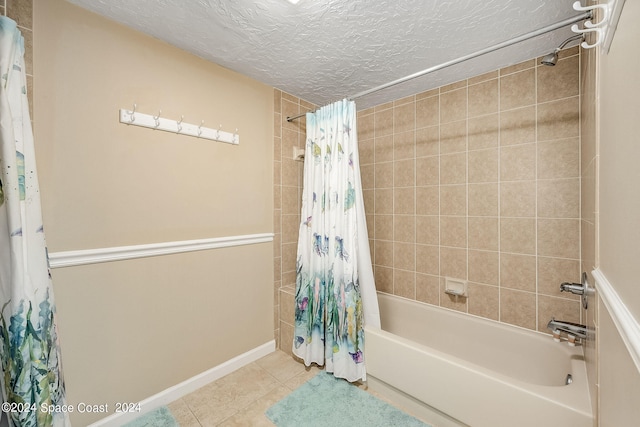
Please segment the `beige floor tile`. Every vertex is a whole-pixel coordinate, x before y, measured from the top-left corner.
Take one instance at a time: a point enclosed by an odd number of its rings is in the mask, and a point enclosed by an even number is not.
[[[219,386],[221,392],[229,399],[228,405],[237,410],[243,408],[252,402],[263,396],[268,392],[278,386],[279,382],[269,373],[255,363],[252,363],[214,382]]]
[[[265,370],[279,381],[282,382],[292,378],[305,370],[305,365],[292,356],[280,351],[276,351],[256,361],[256,364]]]
[[[294,390],[318,374],[324,368],[313,364],[309,367],[305,367],[303,364],[304,370],[295,376],[288,380],[282,383],[291,390]]]
[[[251,404],[220,424],[220,426],[230,427],[235,426],[272,426],[274,425],[268,418],[265,413],[270,407],[288,395],[292,391],[281,385],[278,386]]]
[[[194,414],[192,413],[187,404],[183,399],[179,399],[167,405],[168,408],[171,412],[180,427],[200,427],[200,424]]]

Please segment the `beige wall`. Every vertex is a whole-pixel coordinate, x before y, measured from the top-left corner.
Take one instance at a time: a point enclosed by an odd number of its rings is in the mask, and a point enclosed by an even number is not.
[[[562,52],[558,66],[543,67],[534,59],[507,68],[359,112],[358,129],[366,210],[378,290],[544,332],[551,317],[572,321],[580,321],[579,304],[575,296],[559,293],[559,284],[564,281],[578,281],[580,269],[579,124],[579,57],[577,47]],[[455,298],[444,293],[444,277],[469,280],[469,298]]]
[[[596,266],[600,268],[636,321],[640,321],[640,287],[638,283],[640,272],[638,243],[640,239],[640,171],[638,167],[640,123],[638,119],[640,111],[640,64],[637,53],[640,46],[640,30],[637,25],[640,14],[640,4],[626,0],[609,53],[599,55],[597,74],[599,102],[599,127],[595,130],[598,140],[596,154],[596,216]],[[597,339],[597,367],[598,407],[600,426],[605,427],[637,424],[640,414],[640,373],[630,357],[622,338],[604,304],[600,301],[598,314],[595,320]]]
[[[59,0],[47,0],[34,4],[34,66],[36,72],[34,106],[36,119],[34,127],[45,225],[50,252],[119,246],[273,232],[273,89]],[[139,401],[273,339],[273,245],[267,243],[254,245],[84,266],[55,269],[53,275],[69,402],[91,402]],[[132,107],[135,102],[139,112],[156,114],[161,108],[163,117],[199,124],[202,119],[207,126],[240,133],[240,146],[119,124],[118,109]],[[85,425],[101,416],[73,414],[73,424]]]

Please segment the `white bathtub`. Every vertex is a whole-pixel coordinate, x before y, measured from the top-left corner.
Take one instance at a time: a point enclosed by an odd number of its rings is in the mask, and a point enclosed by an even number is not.
[[[405,404],[413,405],[412,412],[438,427],[448,425],[467,425],[475,427],[527,426],[538,427],[593,427],[593,421],[582,347],[569,347],[566,342],[556,343],[547,335],[385,294],[378,294],[383,329],[365,327],[366,360],[369,387],[393,399],[402,395]],[[571,374],[573,382],[565,386],[567,374]]]

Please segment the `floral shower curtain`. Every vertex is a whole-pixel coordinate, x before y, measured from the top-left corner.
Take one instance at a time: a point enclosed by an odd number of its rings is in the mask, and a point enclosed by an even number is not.
[[[364,357],[364,322],[379,327],[379,317],[365,220],[358,157],[355,102],[343,100],[306,114],[307,137],[306,141],[301,219],[298,244],[293,353],[309,364],[325,365],[326,370],[349,381],[366,380]]]
[[[68,414],[55,410],[64,404],[65,393],[55,321],[55,310],[43,228],[32,131],[27,98],[24,64],[24,40],[14,21],[2,15],[0,19],[0,305],[0,355],[2,366],[1,386],[4,404],[2,408],[13,426],[69,426]]]

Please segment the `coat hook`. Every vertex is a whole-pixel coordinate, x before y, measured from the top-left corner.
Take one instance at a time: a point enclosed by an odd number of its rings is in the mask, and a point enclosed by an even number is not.
[[[200,125],[198,127],[197,133],[198,137],[200,137],[202,133],[202,127],[204,124],[204,120],[202,120]]]
[[[236,144],[237,144],[238,132],[238,128],[235,128],[235,132],[233,136],[233,143]]]
[[[570,28],[574,32],[580,34],[595,32],[597,34],[597,38],[596,42],[592,44],[588,44],[587,42],[581,42],[581,46],[586,49],[593,48],[601,44],[604,38],[603,28],[598,27],[587,29],[581,29],[575,24]]]
[[[137,106],[137,104],[135,103],[133,104],[133,108],[130,112],[130,123],[133,123],[135,120],[135,114]]]
[[[178,131],[176,132],[180,132],[182,129],[182,124],[184,117],[185,116],[181,115],[181,119],[178,121],[177,122],[177,127]]]
[[[217,128],[216,136],[216,140],[220,140],[220,132],[222,128],[222,126],[220,123],[218,130]]]
[[[161,114],[161,110],[159,110],[159,112],[157,116],[153,116],[153,117],[155,121],[155,126],[156,128],[159,127],[160,124],[159,119]]]

